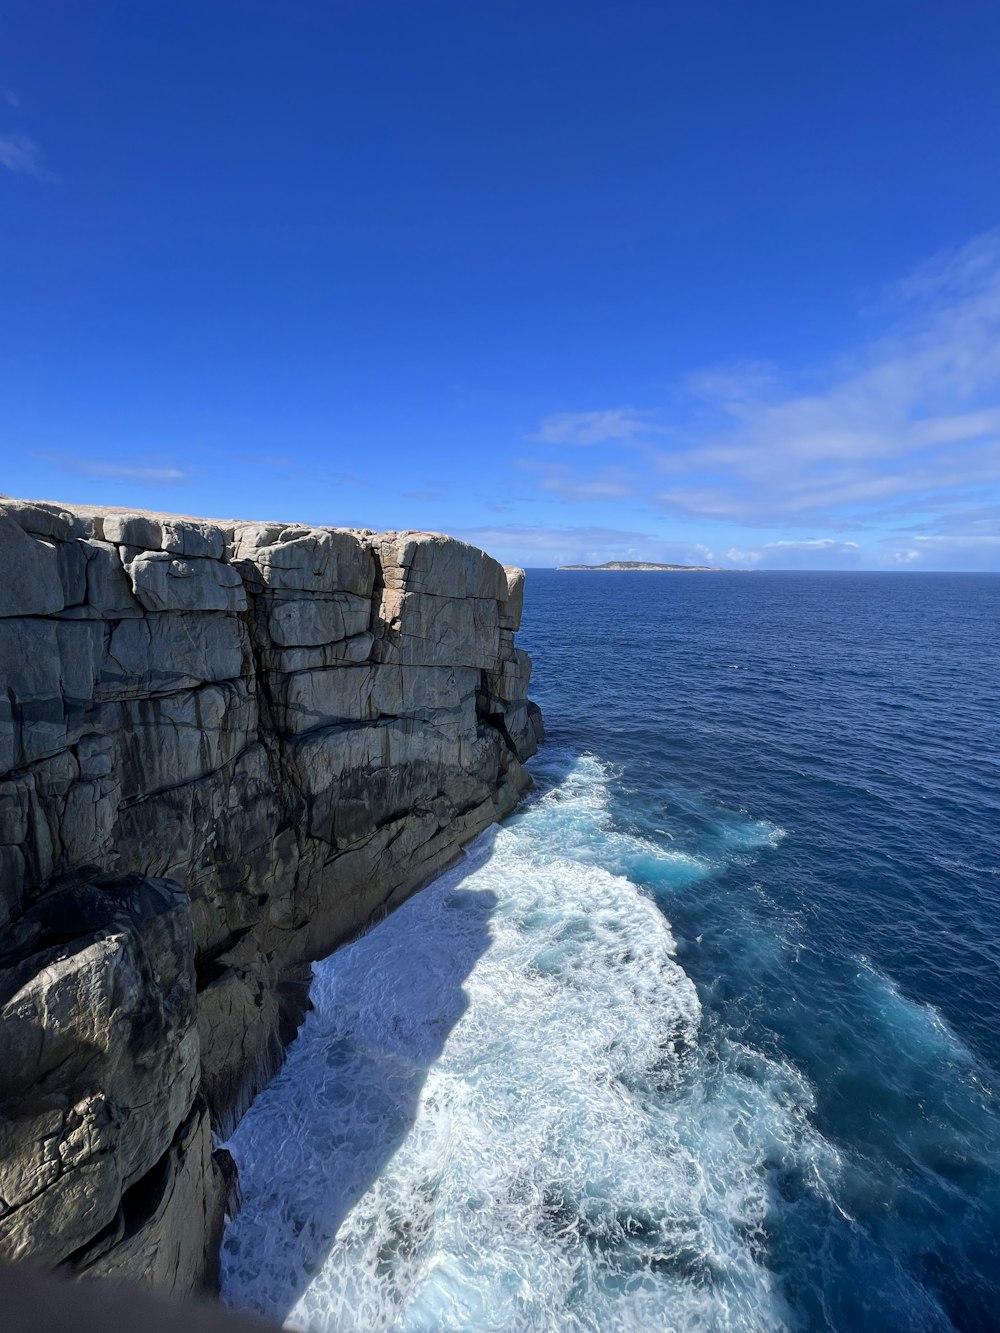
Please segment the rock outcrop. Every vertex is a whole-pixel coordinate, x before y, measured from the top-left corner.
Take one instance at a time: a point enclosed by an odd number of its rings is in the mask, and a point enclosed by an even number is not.
[[[512,809],[529,782],[522,766],[542,734],[538,711],[526,698],[531,663],[516,645],[524,576],[465,544],[441,536],[197,520],[22,502],[0,503],[0,1256],[150,1282],[173,1291],[209,1282],[233,1172],[223,1153],[212,1154],[212,1131],[224,1137],[275,1070],[304,1010],[310,966],[447,865],[463,842]]]

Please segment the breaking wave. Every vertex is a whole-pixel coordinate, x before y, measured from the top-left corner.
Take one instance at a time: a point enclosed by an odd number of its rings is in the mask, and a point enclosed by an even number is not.
[[[782,832],[762,821],[734,817],[719,826],[709,854],[699,856],[615,825],[610,809],[610,771],[598,759],[548,753],[536,772],[544,791],[515,819],[479,839],[460,863],[368,934],[316,967],[310,1013],[281,1073],[258,1099],[229,1144],[238,1161],[244,1202],[223,1246],[223,1293],[228,1302],[311,1330],[455,1330],[778,1329],[796,1326],[771,1249],[771,1221],[777,1208],[835,1214],[840,1155],[813,1126],[813,1088],[791,1064],[737,1041],[701,1008],[694,984],[680,967],[670,924],[645,886],[655,882],[658,900],[723,872],[728,861],[777,844]]]

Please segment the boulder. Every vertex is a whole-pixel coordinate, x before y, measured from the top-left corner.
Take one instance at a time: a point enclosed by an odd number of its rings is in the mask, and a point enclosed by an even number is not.
[[[141,552],[125,563],[137,600],[147,611],[245,611],[247,605],[245,592],[239,574],[231,567],[211,559],[179,557],[163,552]]]
[[[40,897],[6,933],[0,969],[0,1103],[3,1107],[0,1160],[0,1258],[58,1263],[113,1220],[123,1193],[160,1160],[191,1107],[200,1077],[193,934],[187,893],[177,883],[138,876],[78,875],[64,881]]]

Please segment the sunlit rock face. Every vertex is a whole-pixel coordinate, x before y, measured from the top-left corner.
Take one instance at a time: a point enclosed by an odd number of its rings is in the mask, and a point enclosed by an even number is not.
[[[516,647],[524,574],[443,536],[198,520],[10,501],[0,506],[0,1254],[184,1290],[211,1278],[231,1171],[211,1154],[210,1128],[225,1136],[278,1065],[303,1011],[308,967],[441,870],[464,842],[510,811],[529,782],[522,766],[541,739],[541,717],[526,697],[531,663]]]

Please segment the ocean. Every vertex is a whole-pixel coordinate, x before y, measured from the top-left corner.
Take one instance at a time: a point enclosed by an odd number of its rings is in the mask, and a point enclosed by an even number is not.
[[[522,642],[535,661],[532,693],[544,710],[549,741],[531,766],[538,788],[511,820],[477,840],[461,863],[366,936],[316,967],[311,1012],[282,1070],[233,1135],[245,1203],[223,1242],[223,1298],[316,1333],[344,1330],[984,1330],[1000,1327],[1000,576],[850,573],[665,574],[529,571]]]

